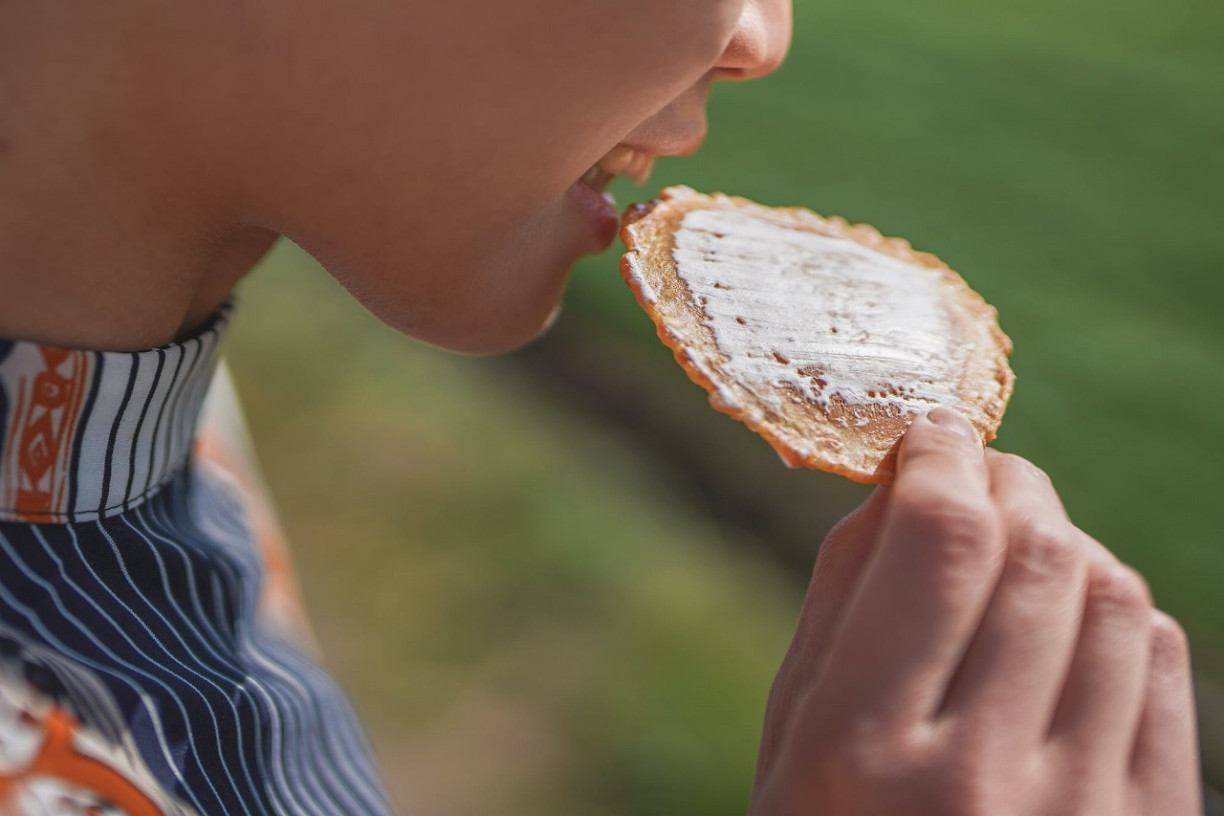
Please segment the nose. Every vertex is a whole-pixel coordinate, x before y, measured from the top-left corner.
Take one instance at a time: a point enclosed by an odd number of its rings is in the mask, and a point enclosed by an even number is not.
[[[774,71],[782,62],[789,48],[792,32],[792,17],[791,0],[746,0],[732,37],[716,66],[719,78],[734,80],[747,80],[762,77]]]

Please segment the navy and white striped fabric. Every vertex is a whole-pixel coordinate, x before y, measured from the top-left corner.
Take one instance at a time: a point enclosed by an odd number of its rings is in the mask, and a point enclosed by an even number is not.
[[[264,569],[244,495],[191,455],[194,428],[216,364],[217,348],[227,316],[224,312],[212,326],[190,341],[134,354],[82,352],[0,341],[0,814],[377,814],[390,812],[362,735],[344,698],[327,676],[261,615]]]

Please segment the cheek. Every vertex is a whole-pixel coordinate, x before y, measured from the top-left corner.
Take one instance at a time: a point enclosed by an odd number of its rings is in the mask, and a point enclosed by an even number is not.
[[[292,30],[282,46],[295,53],[277,64],[297,64],[300,70],[278,73],[276,92],[261,96],[280,108],[262,115],[295,124],[295,142],[266,145],[281,184],[270,178],[255,209],[270,213],[265,222],[306,246],[371,309],[397,328],[444,345],[480,350],[526,341],[548,319],[578,243],[559,208],[566,190],[603,153],[708,73],[733,33],[743,0],[462,0],[420,4],[356,0],[351,5],[304,0],[316,8],[310,30]],[[320,29],[328,36],[325,65],[318,57]],[[497,256],[488,262],[478,257],[485,248]]]
[[[421,48],[414,58],[419,64],[435,66],[424,85],[412,84],[416,126],[438,166],[459,167],[473,160],[512,184],[525,177],[550,177],[544,188],[571,181],[636,126],[683,93],[714,66],[734,29],[743,0],[575,0],[515,3],[497,0],[494,20],[474,28],[470,19],[454,22],[464,36],[445,37]],[[512,172],[498,172],[497,166],[517,165]]]
[[[527,206],[539,206],[565,189],[615,144],[624,140],[661,111],[700,87],[695,120],[704,123],[705,81],[733,33],[741,3],[721,4],[703,0],[698,3],[647,0],[643,3],[616,3],[616,17],[592,35],[575,36],[554,47],[551,61],[533,66],[531,71],[496,95],[491,93],[482,100],[486,110],[498,111],[487,123],[493,130],[485,133],[496,159],[488,172],[503,175],[505,189],[515,191],[517,199]],[[658,142],[666,143],[669,138],[688,134],[659,134]],[[722,13],[710,13],[711,8],[723,9]]]
[[[304,0],[314,11],[289,20],[276,62],[294,69],[279,72],[276,91],[261,96],[288,108],[276,118],[292,123],[302,140],[297,153],[301,173],[335,174],[339,183],[361,182],[365,168],[376,167],[382,178],[439,206],[483,196],[495,202],[511,193],[518,206],[536,206],[561,192],[616,142],[691,86],[713,67],[733,32],[744,0],[455,0],[417,4],[359,0],[347,5]]]

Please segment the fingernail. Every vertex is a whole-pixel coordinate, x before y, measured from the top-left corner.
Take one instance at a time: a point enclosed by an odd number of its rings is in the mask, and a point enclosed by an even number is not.
[[[966,418],[957,412],[944,407],[939,407],[926,414],[928,420],[942,429],[955,433],[976,442],[980,442],[980,438],[977,432]]]

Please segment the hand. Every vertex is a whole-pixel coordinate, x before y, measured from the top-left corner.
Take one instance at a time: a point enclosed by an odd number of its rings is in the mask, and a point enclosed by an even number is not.
[[[1046,475],[1021,458],[982,450],[977,435],[960,415],[939,409],[913,424],[901,447],[898,476],[831,532],[820,553],[795,636],[770,695],[750,813],[754,816],[1089,816],[1188,816],[1201,813],[1189,659],[1185,637],[1175,621],[1154,609],[1144,581],[1071,523]]]

